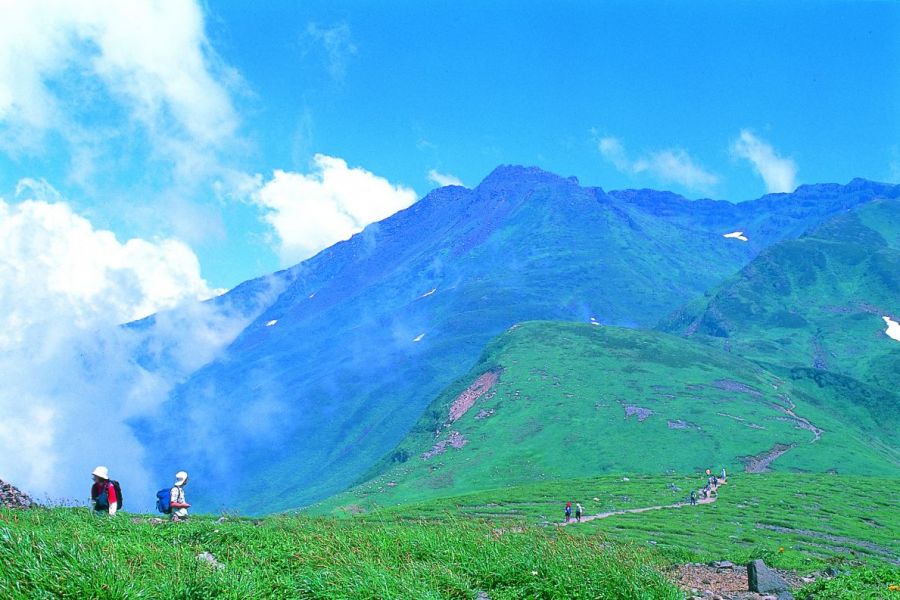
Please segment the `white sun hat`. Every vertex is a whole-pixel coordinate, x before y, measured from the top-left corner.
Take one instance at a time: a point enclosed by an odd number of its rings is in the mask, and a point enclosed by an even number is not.
[[[175,477],[175,486],[181,486],[186,482],[188,478],[188,473],[185,471],[179,471]]]
[[[96,476],[102,479],[109,479],[109,475],[107,467],[103,466],[97,466],[92,473],[92,475]]]

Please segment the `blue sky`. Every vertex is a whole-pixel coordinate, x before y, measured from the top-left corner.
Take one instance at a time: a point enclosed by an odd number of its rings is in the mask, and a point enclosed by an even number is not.
[[[900,90],[900,6],[890,2],[639,2],[288,2],[247,3],[210,1],[205,4],[154,2],[113,14],[100,0],[86,3],[87,18],[53,3],[23,13],[6,51],[7,61],[37,65],[35,81],[23,82],[13,67],[0,72],[0,195],[10,208],[30,198],[62,202],[98,232],[111,231],[118,240],[178,241],[197,256],[199,271],[167,291],[170,297],[226,287],[291,264],[363,226],[369,218],[381,218],[443,182],[456,180],[473,187],[498,164],[531,164],[608,189],[650,187],[674,190],[687,196],[744,200],[804,183],[845,182],[857,176],[884,181],[900,179],[900,118],[896,99]],[[356,168],[391,186],[380,197],[380,210],[364,210],[341,224],[326,203],[335,200],[328,183],[306,191],[327,197],[307,204],[291,204],[306,181],[288,176],[325,177],[315,155],[344,160],[348,168],[332,173],[335,187]],[[19,103],[51,104],[57,115],[32,115],[3,100],[4,86]],[[57,52],[14,40],[37,32],[59,41]],[[284,173],[279,198],[272,187],[266,203],[258,195],[276,180],[276,169]],[[365,177],[341,193],[368,195]],[[194,22],[185,33],[172,35],[172,23]],[[178,92],[186,77],[194,89]]]
[[[114,459],[111,469],[138,479],[144,452],[127,423],[157,413],[173,386],[224,349],[254,316],[225,314],[195,301],[290,265],[411,204],[436,186],[455,182],[473,186],[500,164],[534,165],[608,190],[638,187],[670,189],[688,196],[744,200],[805,183],[846,182],[855,177],[900,181],[900,2],[373,2],[225,2],[214,0],[3,0],[0,21],[0,476],[39,494],[78,494],[95,464]],[[117,324],[178,305],[183,309],[160,314],[151,342]],[[153,372],[130,360],[137,351],[163,355],[165,368]],[[101,422],[111,458],[92,434]],[[144,476],[143,491],[131,497],[151,497],[154,483]]]

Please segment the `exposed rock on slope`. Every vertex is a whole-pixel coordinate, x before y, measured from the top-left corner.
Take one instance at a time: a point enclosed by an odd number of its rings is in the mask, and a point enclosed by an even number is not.
[[[0,506],[7,508],[29,508],[35,504],[29,496],[12,485],[0,479]]]

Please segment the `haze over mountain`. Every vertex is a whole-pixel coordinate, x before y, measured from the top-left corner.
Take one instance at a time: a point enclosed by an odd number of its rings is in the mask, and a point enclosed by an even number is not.
[[[395,447],[440,391],[469,370],[492,337],[523,320],[546,319],[648,327],[737,272],[770,244],[798,236],[840,212],[873,199],[900,197],[899,188],[856,179],[848,185],[801,186],[794,194],[777,194],[738,204],[721,201],[690,201],[674,194],[645,190],[608,193],[534,168],[500,167],[475,188],[449,187],[436,190],[410,207],[279,275],[285,290],[248,325],[220,358],[202,368],[173,391],[160,419],[144,419],[134,425],[145,444],[177,452],[198,483],[199,508],[235,507],[255,513],[304,505],[346,488]],[[154,466],[160,474],[171,471],[166,452],[160,452]],[[230,292],[237,296],[253,282]]]

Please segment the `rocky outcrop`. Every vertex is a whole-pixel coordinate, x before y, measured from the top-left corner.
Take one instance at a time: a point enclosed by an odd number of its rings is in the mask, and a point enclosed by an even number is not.
[[[748,587],[750,591],[761,593],[777,593],[790,591],[790,586],[778,573],[766,566],[763,560],[756,559],[747,564]]]
[[[0,506],[7,508],[30,508],[36,504],[29,496],[12,485],[0,479]]]

